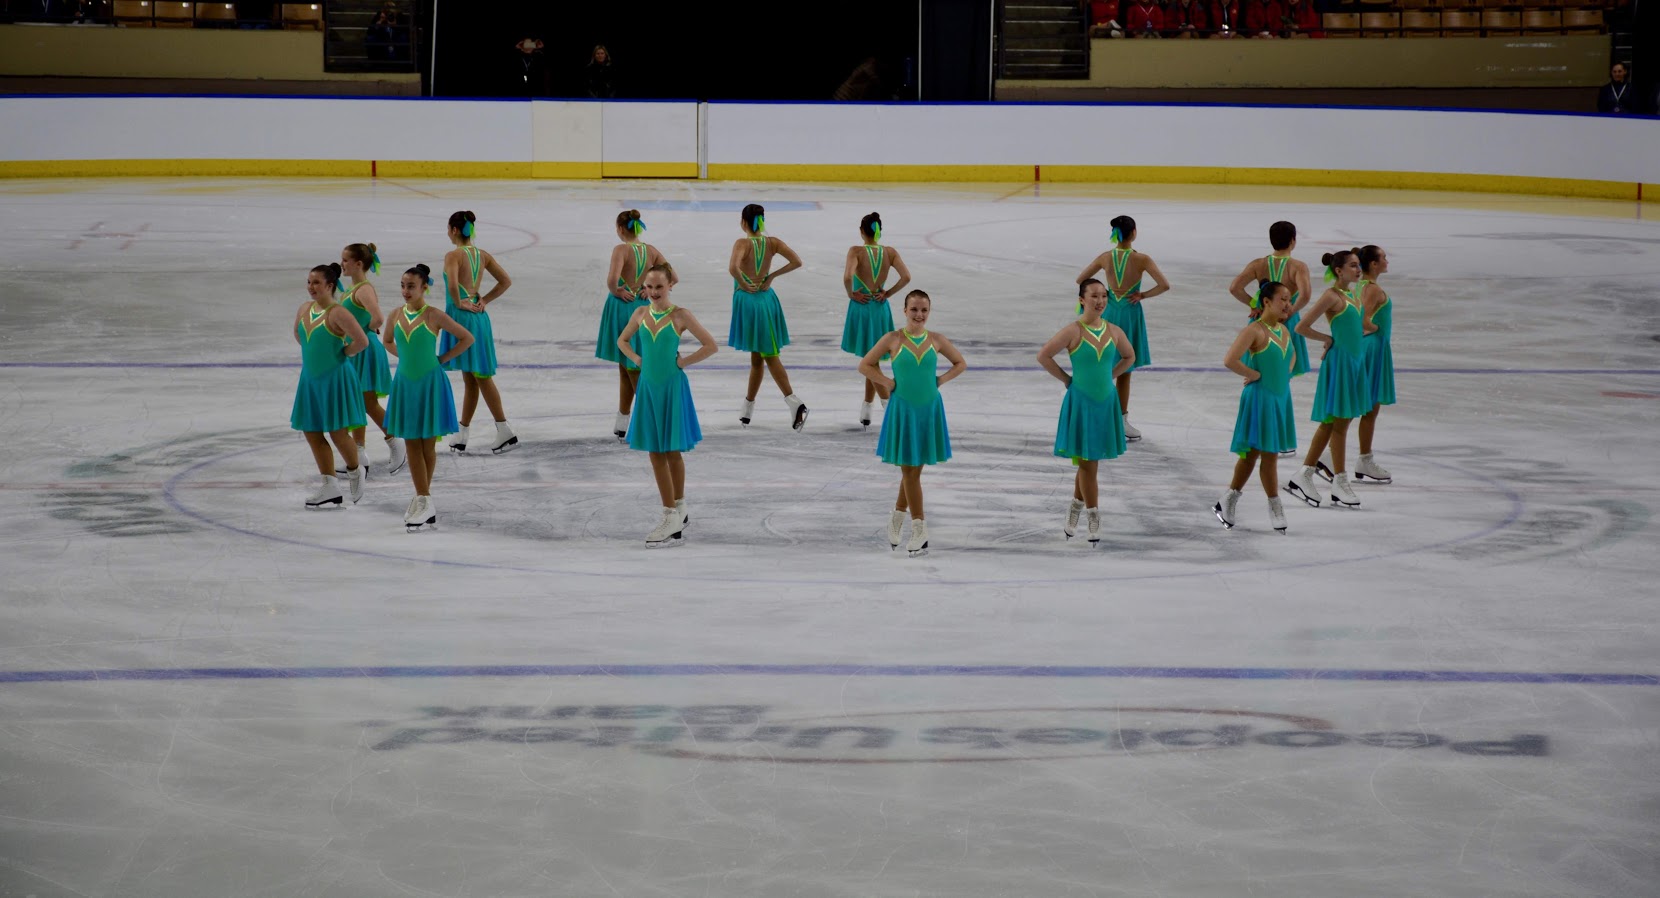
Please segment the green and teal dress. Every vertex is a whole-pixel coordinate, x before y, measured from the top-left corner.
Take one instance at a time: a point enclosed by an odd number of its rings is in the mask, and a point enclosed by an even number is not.
[[[478,377],[492,377],[498,371],[491,320],[487,311],[474,312],[461,309],[450,297],[450,283],[446,272],[444,276],[447,314],[472,334],[475,341],[467,351],[444,365],[444,370],[470,373]],[[472,281],[476,290],[483,268],[481,251],[469,245],[461,248],[470,268]],[[439,354],[449,353],[457,341],[446,331],[440,336]],[[476,300],[477,296],[469,293],[457,283],[455,291],[459,298]]]
[[[1371,388],[1367,375],[1362,336],[1363,313],[1357,287],[1344,295],[1344,309],[1328,320],[1333,342],[1321,361],[1311,420],[1324,424],[1337,418],[1350,419],[1362,416],[1372,409]]]
[[[891,368],[895,387],[886,408],[875,453],[886,463],[903,466],[922,466],[946,461],[952,456],[944,404],[938,388],[937,375],[938,353],[928,332],[914,337],[901,330],[901,347],[892,355]]]
[[[841,343],[842,350],[862,358],[894,328],[892,311],[886,298],[879,301],[859,302],[849,300]],[[884,278],[885,248],[879,245],[864,245],[863,250],[867,257],[876,286],[866,286],[855,273],[852,279],[854,292],[870,295],[877,293]]]
[[[790,341],[787,325],[779,298],[771,287],[754,294],[745,290],[735,281],[728,345],[735,351],[758,353],[765,357],[776,356]],[[765,258],[766,237],[753,235],[750,239],[753,249],[754,278],[740,271],[742,285],[753,285],[760,278]]]
[[[1290,375],[1297,376],[1310,372],[1311,368],[1308,359],[1306,338],[1296,332],[1295,328],[1301,322],[1301,311],[1293,313],[1285,323],[1291,341],[1290,346],[1296,352]],[[1264,259],[1269,275],[1268,280],[1285,284],[1292,289],[1291,302],[1294,307],[1300,299],[1300,292],[1291,284],[1285,280],[1290,258],[1270,255]]]
[[[1131,370],[1149,365],[1151,361],[1144,311],[1140,303],[1130,303],[1127,297],[1141,290],[1140,280],[1126,287],[1123,281],[1133,250],[1117,248],[1110,250],[1110,260],[1118,289],[1107,288],[1107,303],[1102,317],[1123,330],[1135,355]]]
[[[427,321],[427,307],[412,313],[403,305],[389,317],[399,358],[384,419],[387,432],[394,437],[416,440],[441,437],[458,431],[459,427],[451,385],[439,362],[439,337]]]
[[[367,423],[363,395],[354,367],[349,363],[344,351],[351,338],[332,332],[326,325],[327,309],[319,309],[314,301],[295,328],[301,344],[302,366],[291,416],[291,427],[298,431],[327,433],[364,427]]]
[[[1054,455],[1080,461],[1091,461],[1116,458],[1124,453],[1127,446],[1123,418],[1112,372],[1121,358],[1106,322],[1094,329],[1080,320],[1083,335],[1078,346],[1071,351],[1072,380],[1066,391],[1060,411],[1054,448]]]
[[[672,319],[673,307],[659,313],[648,307],[645,311],[634,344],[641,357],[640,372],[634,404],[626,439],[631,448],[651,452],[684,452],[692,450],[702,438],[688,378],[679,364],[680,335]]]
[[[1370,319],[1377,329],[1374,333],[1363,335],[1364,357],[1373,406],[1395,404],[1396,398],[1391,340],[1392,326],[1392,302],[1386,293],[1383,304],[1371,314]]]
[[[369,337],[367,349],[348,359],[356,371],[360,387],[364,393],[373,393],[381,397],[388,396],[391,386],[391,371],[386,351],[380,340],[376,339],[378,332],[370,329],[371,314],[356,298],[354,294],[368,282],[360,282],[352,286],[341,302]]]
[[[629,369],[638,367],[618,348],[617,340],[630,321],[639,300],[631,301],[623,298],[613,291],[608,293],[603,306],[595,353],[596,358],[620,364]],[[632,252],[635,273],[634,282],[638,284],[648,267],[650,252],[648,245],[637,243],[627,243]],[[619,276],[616,287],[620,289],[628,282]],[[636,340],[635,352],[641,351]]]
[[[1241,360],[1245,365],[1260,374],[1260,378],[1244,386],[1241,393],[1230,450],[1243,457],[1253,450],[1272,455],[1296,449],[1295,417],[1290,388],[1290,380],[1296,367],[1296,349],[1288,324],[1273,329],[1261,323],[1268,335],[1268,343],[1259,351],[1246,353]]]

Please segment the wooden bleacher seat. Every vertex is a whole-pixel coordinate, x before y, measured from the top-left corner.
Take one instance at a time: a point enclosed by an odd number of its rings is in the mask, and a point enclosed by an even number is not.
[[[1482,11],[1482,29],[1485,36],[1500,36],[1521,35],[1521,16],[1520,12],[1490,9]]]
[[[1599,9],[1565,9],[1562,14],[1563,31],[1567,34],[1599,34],[1605,32],[1603,11]]]
[[[128,27],[151,27],[153,23],[152,18],[153,8],[148,0],[115,0],[112,5],[112,16],[116,24]]]
[[[1479,8],[1481,4],[1481,0],[1443,0],[1441,6],[1446,10],[1460,9]]]
[[[1419,10],[1406,10],[1402,15],[1402,37],[1439,37],[1441,33],[1442,12],[1438,10]]]
[[[1472,4],[1482,8],[1489,9],[1498,9],[1513,8],[1518,5],[1516,0],[1483,0],[1478,4]]]
[[[321,3],[281,3],[281,23],[283,28],[303,30],[323,30],[323,15]]]
[[[197,2],[195,12],[196,23],[200,27],[235,27],[237,20],[234,4],[222,2]]]
[[[153,4],[155,9],[155,26],[160,27],[181,27],[188,28],[194,26],[194,3],[175,0],[156,0]]]
[[[1522,29],[1525,34],[1560,34],[1562,30],[1562,14],[1560,10],[1554,9],[1530,9],[1522,11]]]
[[[1361,37],[1366,38],[1392,38],[1400,36],[1401,22],[1401,13],[1394,11],[1388,12],[1366,12],[1361,14]]]
[[[1360,13],[1323,13],[1322,18],[1322,28],[1329,37],[1358,37],[1360,30]]]
[[[1562,5],[1561,0],[1520,0],[1520,6],[1525,9],[1530,8],[1558,8]]]
[[[1447,10],[1442,13],[1442,35],[1446,37],[1475,37],[1480,35],[1480,13],[1468,10]]]
[[[1438,8],[1442,5],[1440,0],[1402,0],[1398,4],[1398,8],[1403,10],[1432,9]]]

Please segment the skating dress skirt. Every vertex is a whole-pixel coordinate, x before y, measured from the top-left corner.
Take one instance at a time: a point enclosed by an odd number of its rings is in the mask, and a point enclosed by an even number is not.
[[[1296,351],[1290,375],[1295,376],[1307,373],[1311,370],[1305,337],[1297,333],[1295,329],[1301,319],[1301,312],[1296,312],[1285,322],[1286,328],[1290,335],[1290,347]],[[1285,278],[1290,258],[1270,255],[1264,258],[1269,276],[1268,280],[1292,286]],[[1295,307],[1300,298],[1300,291],[1292,289],[1291,304]]]
[[[596,344],[595,357],[619,364],[631,370],[638,367],[623,354],[616,343],[642,300],[627,300],[612,292],[608,292],[603,305]],[[639,282],[646,269],[650,251],[648,246],[630,242],[635,269],[635,283]],[[626,287],[626,282],[619,276],[616,288]],[[636,338],[634,346],[636,352],[641,351]]]
[[[332,333],[326,325],[327,310],[319,310],[314,302],[302,322],[295,325],[301,344],[302,366],[291,415],[291,427],[297,431],[326,433],[365,427],[366,417],[363,396],[354,368],[349,364],[344,351],[349,342],[349,338]]]
[[[1362,342],[1362,307],[1353,294],[1345,295],[1345,307],[1329,321],[1333,342],[1321,361],[1311,419],[1322,424],[1334,420],[1360,417],[1372,408],[1371,388],[1367,375]]]
[[[841,342],[842,350],[862,358],[884,337],[894,329],[892,311],[887,298],[860,303],[849,299]],[[864,249],[870,262],[873,276],[880,283],[882,277],[883,247],[867,245]],[[853,292],[873,296],[880,288],[866,286],[855,273],[853,280]]]
[[[478,377],[492,377],[498,369],[491,320],[487,311],[476,312],[464,310],[450,300],[450,286],[446,272],[445,277],[446,313],[474,336],[475,343],[463,354],[443,365],[445,370],[470,373]],[[481,253],[474,246],[463,246],[462,250],[468,260],[475,289],[482,269]],[[446,332],[439,337],[439,354],[448,353],[455,345],[455,339]],[[457,284],[456,293],[461,300],[477,299]]]
[[[627,442],[631,448],[649,452],[684,452],[692,450],[702,438],[688,379],[679,362],[679,335],[674,325],[671,308],[660,314],[648,308],[640,326],[635,344],[642,359],[634,406],[627,433]]]
[[[944,405],[937,386],[937,353],[927,333],[916,338],[901,332],[903,342],[900,349],[893,355],[891,363],[895,387],[886,408],[875,453],[886,463],[903,466],[930,465],[948,460],[952,455]]]
[[[742,288],[756,283],[750,277],[741,274],[742,282],[735,282],[728,345],[735,351],[758,353],[764,357],[776,356],[790,341],[787,325],[779,298],[771,287],[752,293]],[[765,254],[765,237],[750,237],[754,250],[755,276],[759,277]]]
[[[1377,328],[1376,332],[1363,336],[1364,355],[1368,379],[1371,389],[1371,398],[1374,405],[1387,405],[1396,403],[1393,360],[1391,343],[1392,321],[1392,303],[1386,295],[1384,302],[1372,315],[1371,319]]]
[[[1117,458],[1124,453],[1127,446],[1121,409],[1112,374],[1121,357],[1104,322],[1098,330],[1082,325],[1086,335],[1071,352],[1072,380],[1066,391],[1060,411],[1053,454],[1078,462]]]
[[[347,359],[356,371],[360,387],[364,393],[372,393],[382,397],[389,395],[391,384],[391,371],[387,354],[377,332],[370,329],[371,315],[356,299],[355,294],[365,283],[355,284],[342,303],[368,336],[368,345],[365,350]]]
[[[1241,361],[1260,374],[1259,379],[1243,386],[1229,451],[1243,457],[1252,451],[1275,454],[1296,449],[1295,416],[1289,385],[1295,360],[1289,356],[1294,351],[1288,327],[1268,330],[1269,342],[1260,352],[1247,352]]]
[[[424,319],[425,309],[410,315],[407,309],[400,309],[389,324],[395,328],[394,338],[399,360],[386,410],[385,425],[390,436],[407,439],[435,438],[458,432],[459,428],[451,385],[438,360],[438,338]]]

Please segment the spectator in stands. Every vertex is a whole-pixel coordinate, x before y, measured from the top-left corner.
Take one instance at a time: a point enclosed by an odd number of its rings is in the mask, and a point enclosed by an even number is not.
[[[588,97],[600,99],[614,98],[616,94],[614,66],[612,58],[605,45],[595,45],[590,60],[585,68],[584,77]]]
[[[1284,8],[1277,0],[1245,0],[1244,20],[1246,36],[1257,38],[1276,38],[1283,28]]]
[[[1614,114],[1627,114],[1639,111],[1636,107],[1639,95],[1633,94],[1628,77],[1628,70],[1624,63],[1616,62],[1610,68],[1610,81],[1599,90],[1597,107],[1599,112]]]
[[[875,56],[867,56],[832,94],[834,100],[843,102],[856,101],[887,100],[891,98],[884,94],[878,60]]]
[[[1169,38],[1190,39],[1201,36],[1208,32],[1205,5],[1199,0],[1170,0],[1164,11],[1165,33]]]
[[[1311,0],[1286,0],[1284,15],[1285,28],[1284,35],[1289,38],[1303,37],[1316,38],[1324,38],[1320,14]]]
[[[1117,0],[1093,0],[1087,3],[1090,23],[1088,33],[1090,38],[1119,38],[1124,36],[1123,29],[1119,21],[1120,7]]]
[[[247,29],[265,29],[272,27],[275,3],[269,2],[236,2],[234,6],[239,27]]]
[[[1140,38],[1161,38],[1164,25],[1163,10],[1150,0],[1132,0],[1132,4],[1128,10],[1125,30],[1127,37]]]
[[[1207,12],[1207,18],[1212,38],[1233,38],[1240,32],[1242,26],[1238,0],[1211,0]]]
[[[515,91],[518,95],[528,97],[548,96],[550,92],[549,73],[544,52],[545,44],[539,37],[530,34],[514,44],[516,55],[514,67]]]
[[[367,29],[365,43],[367,55],[370,59],[381,60],[390,60],[398,58],[400,25],[396,4],[388,0]]]

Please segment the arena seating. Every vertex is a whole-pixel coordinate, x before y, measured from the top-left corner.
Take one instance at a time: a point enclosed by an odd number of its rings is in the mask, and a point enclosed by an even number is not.
[[[1322,26],[1328,36],[1373,38],[1392,37],[1461,37],[1605,33],[1606,25],[1603,7],[1565,0],[1468,0],[1363,0],[1352,8],[1359,11],[1328,12],[1322,15]]]

